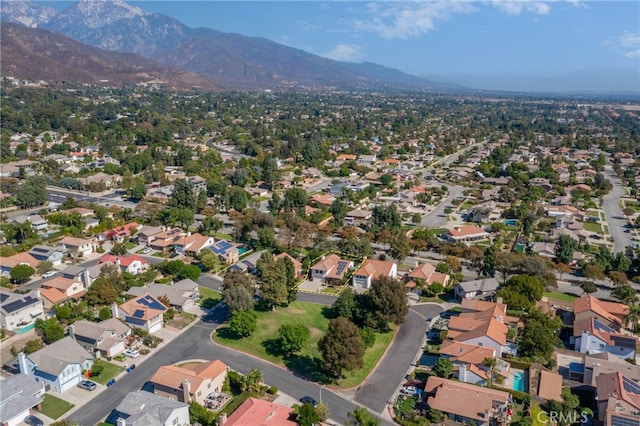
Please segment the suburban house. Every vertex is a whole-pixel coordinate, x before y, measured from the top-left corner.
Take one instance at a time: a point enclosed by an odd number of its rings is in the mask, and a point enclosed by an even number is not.
[[[571,363],[569,371],[569,378],[582,383],[593,388],[597,387],[597,380],[599,375],[619,372],[635,381],[640,382],[640,369],[624,360],[607,352],[603,352],[595,354],[585,354],[581,363],[577,362]]]
[[[352,285],[355,287],[360,287],[365,289],[369,289],[374,279],[385,277],[390,277],[394,279],[397,277],[397,264],[391,261],[375,260],[367,259],[354,274],[352,278]]]
[[[55,392],[62,393],[71,388],[84,379],[83,371],[90,370],[93,362],[93,357],[71,337],[67,336],[29,355],[22,353],[18,354],[18,360],[20,372],[36,379],[36,381],[44,383],[46,390],[50,389]]]
[[[159,368],[150,380],[154,387],[154,393],[164,397],[186,403],[195,402],[206,406],[206,400],[213,394],[217,395],[221,392],[227,375],[228,366],[219,360],[198,363],[193,363],[187,364],[181,367],[174,365],[163,366]]]
[[[65,278],[61,276],[56,276],[41,283],[39,291],[47,308],[59,303],[63,302],[69,299],[78,300],[86,293],[86,288],[84,283],[76,280]]]
[[[134,328],[142,328],[151,333],[158,331],[163,327],[163,315],[167,308],[159,301],[149,293],[145,293],[126,302],[120,305],[112,304],[112,313],[114,318],[119,318],[123,319],[125,323]]]
[[[480,241],[489,239],[490,235],[483,227],[474,225],[459,225],[461,226],[456,226],[443,234],[443,237],[447,240],[454,242],[464,242],[464,243]]]
[[[135,222],[131,222],[106,231],[103,234],[106,240],[112,240],[119,243],[123,242],[125,238],[132,236],[132,233],[138,232],[143,226]]]
[[[290,260],[293,265],[296,279],[298,279],[302,278],[304,274],[303,270],[303,266],[301,262],[288,254],[288,253],[284,252],[275,256],[274,259],[275,262],[283,258],[286,258]]]
[[[584,353],[590,354],[602,352],[607,352],[624,359],[635,359],[636,353],[638,346],[638,339],[634,336],[623,335],[607,325],[592,317],[579,320],[574,322],[575,350]]]
[[[453,376],[462,382],[485,386],[491,378],[491,367],[483,365],[485,359],[496,359],[496,352],[494,348],[485,347],[446,340],[442,344],[439,350],[440,355],[449,359],[452,363],[454,367]],[[508,367],[505,369],[496,369],[495,371],[508,375]]]
[[[428,263],[424,263],[416,266],[408,275],[408,279],[415,282],[415,280],[421,280],[428,285],[438,282],[444,286],[448,285],[450,278],[448,274],[437,272],[435,266]]]
[[[561,375],[557,373],[545,370],[541,370],[540,373],[538,388],[538,397],[549,401],[553,400],[558,402],[563,400],[561,395],[562,391],[562,381],[563,379]]]
[[[604,301],[600,300],[593,296],[588,294],[584,294],[573,302],[573,308],[576,323],[589,318],[595,318],[601,323],[619,331],[623,323],[625,318],[629,313],[629,307],[620,303]]]
[[[239,251],[237,247],[232,243],[228,241],[224,240],[218,240],[208,247],[213,253],[217,255],[219,259],[227,264],[231,264],[235,263],[239,261]]]
[[[65,236],[59,243],[68,253],[72,254],[76,254],[82,257],[84,257],[92,253],[96,247],[96,244],[89,240],[80,238]]]
[[[44,317],[44,309],[43,302],[38,291],[33,291],[26,294],[21,294],[0,290],[0,328],[16,332],[25,331],[33,327],[36,319]]]
[[[44,232],[48,229],[48,224],[45,218],[37,214],[31,215],[24,215],[18,216],[13,218],[12,222],[19,224],[29,223],[31,227],[34,231],[39,233]]]
[[[26,252],[21,252],[8,257],[0,257],[0,275],[5,276],[9,276],[13,268],[18,265],[27,265],[35,268],[41,262]]]
[[[326,282],[341,282],[347,272],[354,266],[352,261],[342,259],[337,255],[332,253],[324,256],[310,268],[311,274],[311,280],[318,280]]]
[[[620,426],[629,425],[638,425],[640,421],[640,383],[618,372],[614,373],[600,374],[597,379],[597,388],[596,399],[598,416],[598,420],[602,422],[606,425]]]
[[[140,230],[136,233],[133,239],[137,241],[139,245],[140,244],[149,245],[155,239],[156,235],[158,235],[164,231],[164,226],[145,226]]]
[[[126,293],[134,296],[141,296],[146,293],[150,294],[157,299],[161,297],[166,296],[169,300],[170,306],[180,311],[192,311],[199,299],[199,288],[198,284],[190,279],[184,279],[169,285],[153,283],[143,287],[131,287]]]
[[[45,390],[44,383],[38,382],[31,377],[24,374],[17,374],[8,377],[2,380],[0,388],[0,424],[4,426],[15,426],[21,424],[28,415],[30,415],[33,408],[40,408]]]
[[[457,300],[478,298],[485,299],[494,295],[499,286],[498,281],[494,278],[485,278],[481,279],[463,282],[456,284],[454,292]]]
[[[229,416],[222,415],[220,421],[220,426],[295,426],[299,423],[291,419],[295,418],[293,409],[292,408],[267,401],[250,397],[243,403]]]
[[[55,266],[61,264],[65,256],[65,250],[61,247],[51,247],[40,245],[36,245],[29,250],[29,254],[37,260],[41,262],[46,261],[51,262]]]
[[[511,412],[509,406],[510,394],[506,392],[456,381],[430,376],[427,381],[424,390],[426,395],[429,408],[438,410],[448,415],[453,421],[475,424],[479,426],[488,426],[493,424],[510,423]]]
[[[350,211],[345,215],[344,222],[345,225],[357,226],[361,226],[365,227],[369,226],[372,216],[372,211],[368,210],[355,209]]]
[[[201,251],[211,246],[215,243],[215,239],[212,237],[202,235],[198,233],[188,234],[180,238],[174,242],[173,247],[174,251],[177,253],[195,256],[199,255]]]
[[[147,271],[149,264],[147,260],[140,256],[135,254],[130,254],[126,256],[117,256],[108,254],[99,259],[98,265],[102,265],[106,263],[113,263],[123,272],[127,272],[135,275]]]
[[[189,410],[189,405],[175,400],[170,400],[146,391],[137,391],[133,392],[129,392],[116,408],[107,416],[107,421],[111,424],[119,426],[186,426],[190,425]]]
[[[169,229],[166,229],[147,238],[146,242],[148,246],[155,250],[164,251],[173,246],[173,244],[183,237],[186,233],[179,228],[173,228]],[[145,239],[141,236],[138,240],[140,244],[145,244]]]
[[[68,330],[69,335],[85,349],[91,353],[98,351],[105,357],[112,357],[118,355],[126,349],[126,339],[131,333],[131,328],[115,318],[111,318],[97,323],[91,321],[81,320],[69,325]]]

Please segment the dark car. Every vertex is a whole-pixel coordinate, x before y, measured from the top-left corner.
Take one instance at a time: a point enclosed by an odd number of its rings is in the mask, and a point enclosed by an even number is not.
[[[25,423],[31,426],[43,426],[44,424],[42,420],[35,416],[31,415],[28,415],[24,420]]]
[[[308,404],[312,406],[313,408],[317,408],[318,404],[318,402],[313,398],[309,396],[305,396],[300,399],[300,401],[304,404]]]
[[[96,389],[96,383],[92,382],[94,381],[86,380],[84,380],[80,382],[77,386],[83,389],[90,391],[92,391]]]

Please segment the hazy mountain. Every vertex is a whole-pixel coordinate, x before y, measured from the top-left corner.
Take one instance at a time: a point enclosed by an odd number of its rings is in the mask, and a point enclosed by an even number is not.
[[[137,53],[166,65],[198,73],[227,88],[235,89],[293,87],[336,87],[345,89],[362,88],[382,89],[397,88],[432,88],[441,85],[394,70],[386,69],[382,72],[381,67],[373,64],[349,64],[331,60],[261,38],[225,33],[211,29],[193,29],[168,16],[148,12],[121,1],[82,0],[59,12],[42,26],[61,33],[80,42],[112,51]],[[15,15],[7,14],[7,18],[17,22],[29,22],[30,7],[14,8]],[[34,4],[25,0],[20,3]]]
[[[0,7],[0,20],[4,22],[12,22],[21,24],[33,28],[41,26],[49,22],[58,13],[57,9],[41,4],[28,1],[3,1]]]
[[[53,81],[57,82],[66,81],[113,86],[122,86],[128,84],[146,85],[155,84],[175,90],[198,88],[206,90],[213,90],[218,88],[208,80],[193,73],[168,67],[136,54],[111,52],[77,42],[61,35],[44,29],[30,28],[12,23],[3,23],[0,32],[1,39],[0,54],[2,58],[1,76],[22,79]]]

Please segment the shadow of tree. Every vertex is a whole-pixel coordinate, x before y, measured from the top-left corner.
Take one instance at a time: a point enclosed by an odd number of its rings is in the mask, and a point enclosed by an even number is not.
[[[228,327],[218,328],[216,335],[223,339],[234,340],[239,340],[243,338],[242,336],[233,331]]]
[[[280,346],[279,339],[277,338],[273,338],[271,339],[267,339],[262,342],[262,345],[266,352],[271,355],[276,356],[284,356],[285,354],[282,350]]]
[[[335,318],[335,316],[330,306],[326,307],[323,307],[321,312],[323,316],[327,319],[331,320],[331,319]]]
[[[297,376],[307,380],[313,381],[322,384],[329,384],[333,382],[332,378],[326,373],[322,365],[322,360],[316,357],[312,357],[308,355],[297,355],[295,354],[285,358],[285,366]]]

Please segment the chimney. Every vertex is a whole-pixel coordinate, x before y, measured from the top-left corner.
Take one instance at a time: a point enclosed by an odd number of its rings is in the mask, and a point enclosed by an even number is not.
[[[120,257],[116,257],[115,262],[116,265],[119,269],[120,267]]]
[[[496,302],[499,304],[503,304],[503,298],[501,297],[497,297]]]
[[[462,381],[460,382],[464,382],[466,381],[467,367],[465,363],[461,363],[459,366],[458,375],[458,380]]]
[[[117,305],[114,301],[113,303],[112,301],[111,308],[112,317],[118,319],[119,317],[119,310]]]
[[[18,360],[20,373],[29,376],[31,376],[31,372],[28,366],[26,355],[22,352],[21,351],[18,355]]]
[[[187,404],[191,402],[190,395],[190,383],[188,380],[184,380],[182,383],[183,398],[182,402],[187,403]]]
[[[226,424],[227,420],[227,414],[223,412],[223,413],[220,414],[219,419],[219,425],[222,426]]]
[[[84,284],[85,288],[89,288],[91,285],[91,278],[88,269],[84,269],[82,273],[82,280]]]
[[[68,326],[68,335],[74,340],[76,340],[76,337],[74,333],[74,325],[72,324]]]
[[[126,419],[122,418],[123,417],[118,417],[116,421],[116,426],[126,426]]]

